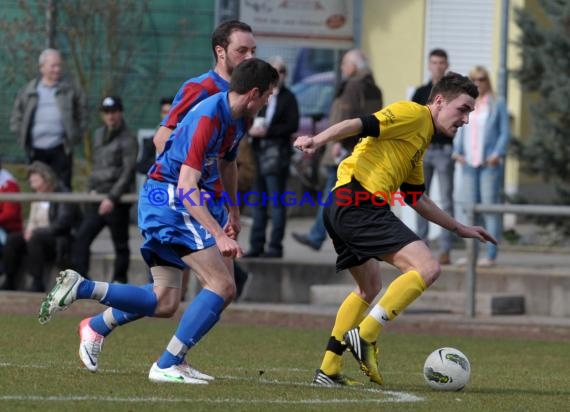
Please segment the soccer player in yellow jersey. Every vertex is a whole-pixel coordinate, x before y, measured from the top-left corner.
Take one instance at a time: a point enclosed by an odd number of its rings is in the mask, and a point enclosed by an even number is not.
[[[324,144],[351,136],[362,137],[352,154],[339,165],[336,184],[332,192],[332,200],[324,211],[324,222],[338,255],[336,265],[337,271],[348,269],[356,282],[356,288],[344,301],[339,308],[322,363],[313,380],[313,384],[329,386],[361,384],[342,374],[342,354],[347,347],[353,354],[365,374],[375,383],[382,384],[382,378],[378,370],[376,341],[384,324],[392,320],[422,294],[439,276],[441,268],[424,242],[390,211],[390,204],[403,199],[423,217],[462,237],[497,242],[483,227],[463,225],[438,207],[428,196],[424,194],[423,155],[434,133],[438,131],[452,139],[459,128],[469,122],[469,113],[474,110],[477,88],[468,78],[455,73],[449,73],[435,85],[426,105],[405,101],[392,104],[374,114],[340,122],[313,137],[300,135],[294,143],[295,147],[308,153],[313,153]],[[378,260],[383,260],[398,268],[403,273],[391,283],[376,306],[365,316],[370,304],[382,288]]]

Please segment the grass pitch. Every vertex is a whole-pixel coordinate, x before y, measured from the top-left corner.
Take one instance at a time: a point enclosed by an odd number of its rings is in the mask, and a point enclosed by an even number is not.
[[[222,322],[191,352],[190,363],[217,378],[210,385],[154,384],[147,380],[148,370],[169,340],[176,326],[174,321],[145,319],[117,330],[106,340],[98,372],[94,374],[82,369],[77,355],[78,343],[76,332],[79,317],[57,315],[48,325],[40,326],[34,316],[1,314],[0,319],[0,411],[54,410],[61,411],[164,411],[181,410],[202,411],[368,411],[372,410],[395,411],[567,411],[570,404],[570,349],[567,342],[467,337],[428,336],[387,333],[380,340],[380,365],[386,384],[382,388],[368,382],[349,353],[345,354],[345,368],[348,375],[368,383],[361,389],[312,387],[310,383],[315,369],[319,365],[329,330],[238,325]],[[457,347],[469,357],[472,368],[471,381],[463,392],[434,392],[424,383],[422,372],[423,362],[431,351],[442,346]]]

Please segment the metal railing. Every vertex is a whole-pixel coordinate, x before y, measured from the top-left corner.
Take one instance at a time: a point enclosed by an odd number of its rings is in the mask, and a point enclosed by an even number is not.
[[[570,206],[526,205],[492,204],[468,204],[463,206],[466,214],[468,225],[474,225],[478,214],[483,213],[488,213],[526,215],[559,216],[566,217],[570,217]],[[101,194],[94,194],[83,192],[59,193],[0,193],[0,201],[26,202],[39,201],[78,203],[95,203],[100,202],[108,196]],[[465,316],[470,317],[475,317],[476,309],[476,279],[477,275],[476,268],[477,256],[476,239],[466,239],[467,264],[466,271],[466,287]],[[120,201],[128,203],[135,203],[138,199],[138,193],[130,193],[122,196]]]
[[[570,217],[570,206],[525,205],[493,204],[469,204],[464,206],[467,219],[469,225],[474,225],[477,220],[478,213],[486,213],[528,215],[555,216]],[[470,317],[475,317],[476,309],[476,273],[477,251],[475,239],[466,239],[467,255],[465,316]]]
[[[0,193],[0,201],[21,202],[47,201],[51,202],[68,203],[98,203],[108,197],[106,194],[93,194],[85,192],[55,192],[43,193],[21,192],[19,193]],[[136,203],[138,199],[138,193],[130,193],[121,196],[120,201],[126,203]]]

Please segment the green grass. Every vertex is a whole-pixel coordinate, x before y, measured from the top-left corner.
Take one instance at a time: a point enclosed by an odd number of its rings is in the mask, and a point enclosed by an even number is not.
[[[515,339],[427,336],[387,333],[381,339],[381,367],[386,383],[382,388],[369,383],[362,389],[333,389],[312,387],[308,384],[320,362],[328,331],[322,330],[264,326],[247,326],[221,322],[191,353],[190,360],[194,365],[218,378],[210,385],[157,385],[147,381],[148,370],[168,341],[176,325],[172,320],[142,320],[117,331],[106,340],[98,374],[92,374],[81,368],[76,353],[79,344],[74,330],[80,318],[59,315],[45,326],[40,326],[35,317],[22,315],[0,315],[0,411],[56,410],[61,411],[168,411],[177,410],[200,411],[222,410],[243,411],[389,411],[557,411],[568,410],[570,403],[570,350],[567,342],[535,341]],[[430,352],[440,346],[455,346],[469,357],[472,367],[471,381],[463,392],[435,392],[428,388],[421,373],[424,360]],[[349,375],[366,382],[350,354],[345,354],[345,367]]]

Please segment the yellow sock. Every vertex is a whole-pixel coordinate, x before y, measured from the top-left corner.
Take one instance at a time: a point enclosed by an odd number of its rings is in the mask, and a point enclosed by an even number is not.
[[[378,304],[360,324],[360,336],[365,340],[369,342],[375,342],[385,322],[393,319],[398,315],[425,291],[426,287],[425,281],[417,271],[413,270],[400,275],[389,286]]]
[[[369,307],[368,303],[355,293],[351,292],[343,302],[339,308],[327,347],[320,369],[327,375],[339,374],[342,366],[342,354],[340,342],[343,340],[344,333],[358,325],[362,319],[366,311]]]

